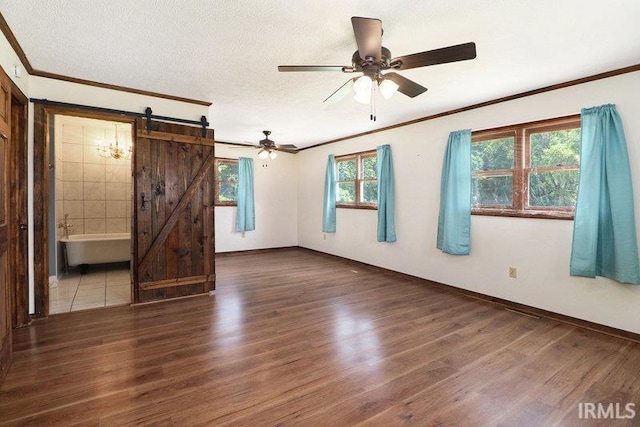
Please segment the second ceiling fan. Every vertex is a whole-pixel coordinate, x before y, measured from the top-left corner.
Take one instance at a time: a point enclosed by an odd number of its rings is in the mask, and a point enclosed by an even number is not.
[[[366,104],[370,102],[373,93],[377,88],[386,100],[391,97],[396,90],[412,98],[424,93],[428,89],[421,85],[394,72],[414,68],[473,59],[476,57],[475,43],[471,42],[462,44],[393,58],[390,51],[380,43],[383,32],[381,19],[358,17],[352,17],[351,20],[358,49],[353,53],[351,66],[312,65],[286,65],[278,66],[278,70],[282,72],[329,71],[340,71],[346,73],[362,72],[363,76],[351,78],[327,98],[323,102],[334,102],[342,98],[353,89],[357,101]],[[373,112],[371,119],[376,120]]]

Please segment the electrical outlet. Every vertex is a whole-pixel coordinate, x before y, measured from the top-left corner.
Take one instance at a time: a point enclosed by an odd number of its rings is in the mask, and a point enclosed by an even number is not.
[[[509,267],[508,273],[510,278],[517,278],[517,269],[514,267]]]
[[[327,238],[326,234],[323,234],[323,240],[326,240]]]

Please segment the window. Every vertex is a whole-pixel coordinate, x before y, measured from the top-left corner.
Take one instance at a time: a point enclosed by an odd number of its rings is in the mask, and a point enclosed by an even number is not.
[[[238,177],[238,159],[215,158],[216,173],[215,196],[215,205],[222,206],[235,206],[237,203]]]
[[[580,156],[580,117],[576,115],[568,117],[518,125],[472,133],[472,214],[554,218],[573,218],[578,188]]]
[[[337,196],[336,207],[356,208],[377,209],[377,155],[375,150],[365,152],[357,153],[336,157],[337,177]]]

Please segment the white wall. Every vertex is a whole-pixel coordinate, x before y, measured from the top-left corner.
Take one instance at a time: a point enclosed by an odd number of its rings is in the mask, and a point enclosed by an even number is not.
[[[296,155],[280,152],[275,160],[261,160],[257,158],[258,150],[253,147],[234,147],[223,144],[216,144],[215,149],[216,157],[236,158],[241,157],[249,157],[254,159],[254,182],[256,225],[256,230],[243,233],[235,232],[235,223],[236,207],[228,206],[216,206],[215,211],[215,222],[216,252],[222,252],[293,246],[298,245],[297,163]]]
[[[22,65],[17,55],[13,50],[3,33],[0,32],[0,65],[8,76],[10,77],[23,92],[23,93],[28,94],[30,77],[22,66]],[[16,77],[14,70],[14,65],[19,67],[20,78]]]
[[[637,93],[640,82],[640,72],[628,74],[512,101],[303,151],[298,156],[299,190],[298,197],[300,246],[325,252],[485,294],[633,332],[640,333],[640,286],[625,285],[603,278],[593,279],[570,277],[568,273],[573,221],[476,216],[472,216],[472,249],[470,257],[445,255],[436,249],[436,242],[441,164],[449,131],[469,128],[477,130],[579,113],[581,108],[610,103],[616,104],[625,128],[634,180],[637,224],[640,223],[640,98]],[[376,238],[376,211],[337,209],[337,233],[324,235],[321,231],[322,195],[327,154],[343,154],[371,149],[384,142],[392,145],[396,184],[396,222],[398,241],[394,243],[377,243]],[[510,266],[518,268],[518,279],[510,279],[507,273]]]

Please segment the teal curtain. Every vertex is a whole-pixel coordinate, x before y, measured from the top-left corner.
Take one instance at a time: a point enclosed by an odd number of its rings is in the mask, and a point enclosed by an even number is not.
[[[237,202],[236,225],[236,232],[242,232],[255,230],[255,217],[254,194],[253,163],[253,159],[241,157],[238,160],[238,183]]]
[[[395,210],[394,197],[395,199],[393,164],[392,156],[390,146],[386,144],[377,147],[377,174],[378,184],[377,189],[378,213],[377,240],[381,242],[396,242],[395,223]]]
[[[623,283],[640,284],[640,272],[638,260],[632,181],[627,149],[622,123],[614,105],[608,105],[584,109],[581,113],[581,151],[579,188],[575,214],[570,271],[570,275],[587,277],[604,276]]]
[[[323,218],[322,231],[325,233],[335,233],[336,231],[336,164],[334,155],[329,155],[328,158],[325,177],[323,211]]]
[[[471,191],[471,129],[450,132],[444,157],[441,178],[440,207],[438,221],[437,248],[448,254],[459,255],[469,255],[470,249]]]

